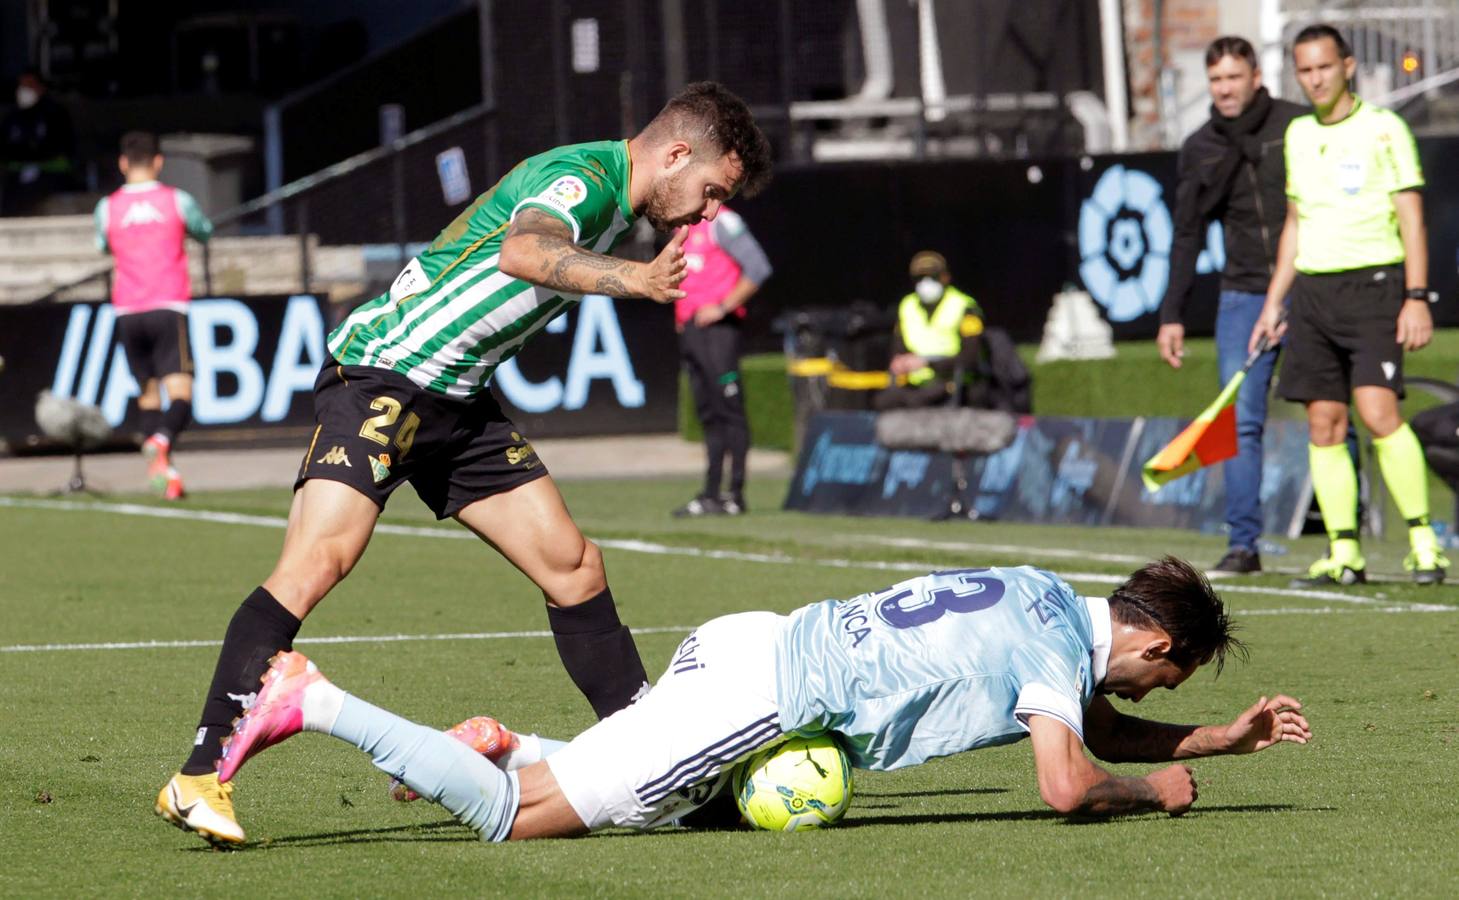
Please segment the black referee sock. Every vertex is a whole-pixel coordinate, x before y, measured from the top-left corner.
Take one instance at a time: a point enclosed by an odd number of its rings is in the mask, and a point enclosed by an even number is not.
[[[547,607],[549,622],[561,660],[570,677],[601,719],[629,705],[647,683],[647,676],[629,629],[620,623],[610,588],[606,588],[583,604],[571,607]]]
[[[162,417],[161,433],[174,443],[178,436],[191,423],[192,415],[192,406],[189,400],[172,400]]]
[[[158,409],[151,409],[139,408],[139,424],[145,438],[149,438],[160,431],[162,421],[162,411]]]
[[[230,621],[202,713],[193,750],[181,770],[186,775],[206,774],[215,770],[215,763],[221,752],[221,742],[231,731],[233,721],[245,711],[244,701],[251,705],[270,658],[280,650],[289,650],[302,622],[286,609],[263,587],[258,587],[242,604]]]

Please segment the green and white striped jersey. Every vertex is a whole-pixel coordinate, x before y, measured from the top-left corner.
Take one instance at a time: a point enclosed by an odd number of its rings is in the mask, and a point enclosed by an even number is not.
[[[498,271],[500,247],[511,220],[521,208],[530,206],[559,217],[570,225],[575,243],[597,253],[608,253],[626,233],[635,219],[629,202],[630,160],[625,140],[563,146],[521,162],[447,226],[424,253],[410,261],[397,277],[388,292],[358,307],[328,338],[329,353],[342,364],[385,368],[401,373],[422,388],[458,398],[470,398],[485,388],[498,365],[513,356],[533,335],[582,297],[531,284]]]

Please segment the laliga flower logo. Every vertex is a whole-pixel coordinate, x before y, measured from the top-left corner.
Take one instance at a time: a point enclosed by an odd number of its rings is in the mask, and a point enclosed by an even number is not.
[[[1170,214],[1161,197],[1162,187],[1148,173],[1115,165],[1103,173],[1089,198],[1082,203],[1078,223],[1081,277],[1090,294],[1107,310],[1108,319],[1118,322],[1130,321],[1158,308],[1168,282],[1173,227]]]

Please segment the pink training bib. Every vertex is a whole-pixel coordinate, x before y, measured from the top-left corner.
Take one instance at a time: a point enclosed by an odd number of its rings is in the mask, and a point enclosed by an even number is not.
[[[692,320],[696,310],[704,306],[718,303],[729,293],[741,276],[741,268],[737,261],[716,242],[713,234],[714,222],[702,221],[690,227],[684,246],[687,273],[680,287],[687,295],[675,302],[676,323],[682,325]],[[733,313],[742,318],[748,313],[744,305],[740,305]],[[720,210],[719,216],[736,215],[727,208]]]
[[[119,314],[138,313],[185,303],[191,298],[191,287],[184,241],[186,225],[179,211],[174,188],[154,182],[140,189],[123,187],[111,194],[108,200],[106,238],[116,262],[111,299]]]

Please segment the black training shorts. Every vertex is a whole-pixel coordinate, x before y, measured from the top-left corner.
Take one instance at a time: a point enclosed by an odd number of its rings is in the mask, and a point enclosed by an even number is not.
[[[124,348],[133,377],[144,387],[147,380],[175,374],[192,374],[193,361],[190,349],[187,318],[184,313],[169,309],[157,309],[146,312],[117,315],[116,328],[119,341]]]
[[[1382,266],[1322,275],[1297,274],[1293,285],[1278,393],[1285,399],[1298,402],[1326,400],[1348,403],[1355,386],[1387,386],[1403,397],[1403,347],[1396,342],[1397,320],[1404,301],[1404,276],[1402,266]]]
[[[383,509],[390,494],[401,482],[410,481],[425,504],[440,518],[450,517],[472,502],[511,489],[548,474],[530,443],[521,436],[488,389],[471,400],[459,400],[421,389],[400,373],[373,367],[343,366],[329,359],[316,380],[314,392],[317,428],[297,475],[296,490],[308,479],[319,478],[348,484],[367,496]]]

